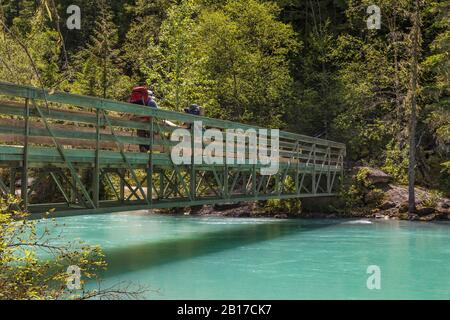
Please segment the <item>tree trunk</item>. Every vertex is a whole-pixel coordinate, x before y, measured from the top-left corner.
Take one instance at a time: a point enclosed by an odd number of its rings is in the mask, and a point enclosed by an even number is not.
[[[411,76],[411,95],[410,93],[411,101],[411,109],[410,128],[409,132],[410,136],[409,149],[408,184],[409,196],[408,204],[409,210],[409,214],[413,214],[416,210],[415,199],[415,177],[416,155],[416,139],[417,109],[417,97],[418,65],[419,43],[420,22],[419,19],[419,7],[418,0],[415,0],[415,11],[413,17],[412,53]]]

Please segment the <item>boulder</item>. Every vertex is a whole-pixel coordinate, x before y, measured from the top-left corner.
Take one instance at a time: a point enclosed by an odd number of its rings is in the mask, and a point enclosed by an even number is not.
[[[403,213],[399,215],[398,218],[402,220],[410,220],[410,216],[406,213]],[[414,220],[414,217],[413,218]]]
[[[422,216],[427,216],[435,213],[435,208],[429,207],[422,207],[424,208],[417,209],[416,212],[419,216],[424,217]]]
[[[396,205],[394,202],[390,201],[384,201],[379,207],[379,209],[384,210],[388,210],[393,208],[397,206]]]
[[[431,214],[424,216],[420,217],[420,221],[426,221],[426,222],[435,220],[437,216],[436,214]]]
[[[401,203],[398,209],[400,213],[404,213],[408,212],[409,208],[409,206],[407,202],[403,202],[405,203]]]
[[[384,211],[384,214],[390,217],[394,217],[399,215],[399,212],[397,208],[395,207]]]
[[[355,168],[358,172],[361,168],[368,171],[367,179],[373,184],[378,185],[385,185],[392,181],[392,176],[378,169],[370,167],[357,167]]]
[[[371,190],[366,194],[365,198],[365,202],[368,204],[372,204],[376,205],[382,201],[383,195],[383,194],[376,190]]]
[[[450,201],[446,200],[439,201],[436,207],[436,211],[441,214],[444,214],[449,215],[450,213]]]

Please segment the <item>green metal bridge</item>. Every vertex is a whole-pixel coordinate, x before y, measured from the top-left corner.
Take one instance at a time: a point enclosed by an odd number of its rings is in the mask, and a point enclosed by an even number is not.
[[[238,123],[141,106],[127,103],[65,93],[55,93],[36,88],[0,82],[0,195],[12,194],[21,197],[24,207],[32,213],[43,213],[53,209],[65,215],[114,212],[158,208],[167,208],[247,201],[330,196],[335,195],[343,172],[343,162],[346,152],[344,144],[297,134],[280,131],[279,148],[279,171],[272,175],[262,175],[260,171],[265,165],[260,162],[244,164],[201,164],[175,165],[170,154],[176,142],[171,141],[170,134],[177,128],[168,124],[167,120],[179,125],[201,121],[205,127],[223,130],[229,129],[258,130],[262,128]],[[41,181],[54,184],[58,201],[47,203],[40,203],[35,200]],[[136,135],[137,130],[146,130],[149,138]],[[140,152],[139,145],[149,146],[149,152]],[[250,142],[245,139],[246,152],[250,147]],[[149,121],[141,121],[142,116],[151,117]]]

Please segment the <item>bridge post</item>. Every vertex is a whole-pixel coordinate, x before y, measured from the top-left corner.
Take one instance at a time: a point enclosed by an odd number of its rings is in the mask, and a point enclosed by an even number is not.
[[[125,183],[123,178],[122,180],[122,177],[125,177],[125,169],[118,169],[118,172],[121,178],[119,179],[120,180],[119,185],[119,197],[120,197],[119,201],[122,203],[124,203],[125,199]]]
[[[229,199],[229,170],[228,166],[225,161],[223,176],[223,187],[224,193],[223,193],[226,199]]]
[[[28,208],[28,169],[29,147],[29,134],[30,130],[29,119],[30,111],[29,104],[29,100],[27,97],[25,100],[25,112],[24,116],[25,124],[24,140],[23,157],[22,165],[21,186],[21,198],[23,202],[23,206],[26,211]]]
[[[72,188],[71,186],[70,193],[70,202],[73,204],[75,204],[77,200],[76,184],[76,180],[75,177],[71,176]]]
[[[191,201],[195,200],[196,196],[196,178],[195,157],[195,125],[191,123],[191,158],[190,179],[190,197]]]
[[[298,146],[296,150],[296,161],[297,163],[295,175],[295,188],[296,194],[300,194],[300,192],[299,188],[300,188],[299,184],[300,166],[300,146]]]
[[[147,197],[149,201],[151,206],[153,205],[153,154],[154,132],[154,121],[152,116],[150,123],[149,152],[149,161],[147,169]]]
[[[100,113],[99,109],[96,109],[96,139],[95,160],[93,173],[92,184],[92,190],[93,202],[96,208],[97,207],[99,206],[99,195],[100,183],[99,179],[100,161],[99,157],[100,155]]]
[[[331,150],[330,146],[328,146],[327,151],[327,161],[328,165],[327,176],[327,192],[330,193],[331,193],[332,186],[331,185]]]
[[[314,196],[316,193],[316,144],[313,144],[312,148],[313,154],[313,162],[312,179],[312,192]]]

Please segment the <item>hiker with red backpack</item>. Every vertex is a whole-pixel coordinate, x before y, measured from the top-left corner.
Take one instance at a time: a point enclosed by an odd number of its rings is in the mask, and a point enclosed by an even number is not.
[[[134,87],[131,94],[128,102],[131,103],[154,108],[159,108],[153,96],[153,92],[149,90],[146,86],[137,86],[139,87]],[[150,138],[150,132],[146,130],[137,129],[137,136],[145,138]],[[132,118],[132,120],[144,122],[150,122],[152,118],[151,116],[139,116]],[[149,152],[149,145],[139,145],[139,150],[142,152]],[[163,123],[169,126],[174,127],[178,127],[177,125],[167,120],[163,120]],[[153,150],[164,152],[164,148],[159,148],[157,147]],[[158,134],[155,134],[154,137],[158,137]]]
[[[144,86],[133,87],[128,103],[136,104],[144,106],[148,106],[154,108],[158,108],[158,106],[152,95],[154,94]],[[150,132],[146,130],[137,129],[137,137],[150,138]],[[135,118],[132,120],[137,120],[143,122],[150,122],[153,117],[147,116],[140,116]],[[139,150],[142,152],[149,152],[149,145],[139,145]]]

